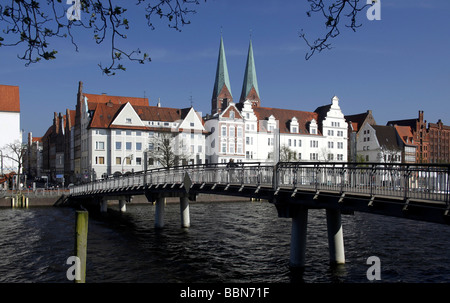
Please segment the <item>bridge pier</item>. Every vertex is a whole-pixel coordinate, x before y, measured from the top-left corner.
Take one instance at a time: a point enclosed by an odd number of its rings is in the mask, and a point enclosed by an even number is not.
[[[339,210],[327,209],[326,210],[327,226],[329,247],[330,263],[335,265],[336,264],[345,264],[345,255],[344,246],[342,225],[341,218],[341,213]]]
[[[100,201],[100,212],[102,213],[106,213],[107,211],[107,206],[108,200],[104,198],[103,197]]]
[[[190,227],[190,219],[189,204],[189,200],[187,196],[181,196],[180,199],[180,211],[181,223],[181,227],[186,228]]]
[[[120,212],[126,212],[126,200],[122,199],[120,199],[119,202],[119,206]]]
[[[155,208],[155,228],[163,228],[164,226],[164,222],[165,206],[166,198],[164,197],[159,197],[156,199]]]
[[[305,267],[306,240],[307,238],[307,230],[308,208],[299,208],[292,216],[291,240],[290,255],[290,267],[297,268],[301,269]]]

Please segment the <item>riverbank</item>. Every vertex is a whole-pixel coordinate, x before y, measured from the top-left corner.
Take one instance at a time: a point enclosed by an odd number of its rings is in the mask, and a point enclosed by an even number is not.
[[[201,202],[229,202],[244,201],[248,201],[251,199],[241,197],[227,196],[207,194],[198,194],[196,201],[190,203]],[[29,197],[28,202],[28,207],[49,206],[53,206],[58,200],[62,196],[54,196],[50,197]],[[134,195],[131,204],[144,204],[149,203],[144,195],[135,196]],[[11,207],[11,197],[0,198],[0,207]],[[179,198],[175,197],[169,197],[166,199],[166,203],[179,203]],[[110,201],[107,203],[113,205],[119,203],[116,201]]]

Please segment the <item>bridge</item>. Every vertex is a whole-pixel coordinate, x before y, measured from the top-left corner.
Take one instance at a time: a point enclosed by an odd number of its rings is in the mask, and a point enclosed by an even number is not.
[[[308,209],[326,209],[326,214],[330,259],[331,264],[344,264],[345,260],[341,214],[352,214],[357,211],[444,224],[450,224],[450,165],[378,163],[306,162],[280,162],[275,165],[256,163],[217,164],[194,165],[146,170],[122,176],[110,177],[93,182],[75,186],[70,189],[69,201],[73,204],[95,204],[105,213],[107,209],[107,200],[118,200],[120,211],[126,211],[126,203],[131,202],[135,195],[144,195],[149,202],[155,203],[155,227],[160,228],[164,227],[164,206],[166,197],[180,197],[181,227],[190,227],[189,201],[195,201],[198,194],[227,195],[267,200],[275,206],[279,217],[292,218],[290,262],[291,267],[304,268],[305,257]]]

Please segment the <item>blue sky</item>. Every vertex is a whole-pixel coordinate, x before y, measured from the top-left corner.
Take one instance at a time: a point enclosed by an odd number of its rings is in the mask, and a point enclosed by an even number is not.
[[[191,95],[196,110],[209,114],[221,31],[223,36],[233,97],[238,101],[242,85],[249,39],[251,33],[262,106],[311,111],[322,105],[328,104],[334,95],[338,95],[343,114],[357,114],[371,109],[378,124],[384,124],[390,120],[416,118],[419,110],[424,110],[427,122],[436,122],[440,119],[449,126],[450,66],[449,52],[450,48],[450,0],[381,0],[381,21],[367,21],[364,12],[358,17],[363,26],[355,32],[343,27],[340,36],[332,40],[333,49],[316,54],[309,60],[305,60],[307,46],[298,34],[302,28],[311,40],[324,34],[323,20],[317,15],[306,17],[307,1],[290,0],[276,1],[208,0],[197,7],[197,13],[190,17],[191,23],[178,32],[157,21],[155,30],[150,30],[137,6],[131,9],[128,16],[131,25],[127,40],[119,41],[121,47],[131,50],[138,48],[150,54],[153,61],[144,65],[123,61],[128,70],[113,77],[104,76],[96,64],[100,62],[107,63],[108,54],[105,47],[98,47],[93,41],[92,35],[82,33],[75,38],[80,52],[75,51],[69,40],[53,40],[51,46],[58,50],[57,59],[24,67],[24,62],[16,59],[18,48],[0,48],[1,59],[0,84],[20,86],[21,103],[21,126],[25,133],[32,132],[34,136],[42,136],[52,123],[53,113],[75,108],[78,82],[83,81],[85,93],[148,97],[151,105],[155,105],[159,97],[163,107],[189,107]]]

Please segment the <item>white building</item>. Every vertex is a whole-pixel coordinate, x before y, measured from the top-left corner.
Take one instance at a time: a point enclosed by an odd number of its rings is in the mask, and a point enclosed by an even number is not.
[[[200,164],[205,163],[205,137],[206,133],[201,116],[192,108],[179,109],[148,105],[148,99],[88,94],[84,94],[81,116],[81,170],[84,174],[85,179],[93,178],[97,179],[108,175],[145,170],[144,162],[147,155],[148,169],[164,166],[162,159],[155,156],[162,138],[168,138],[173,155],[181,157],[173,164]]]
[[[205,127],[210,133],[207,138],[207,161],[211,163],[226,163],[232,160],[236,162],[265,162],[290,161],[347,161],[348,150],[347,145],[348,140],[347,123],[340,108],[338,97],[333,97],[330,104],[319,107],[313,112],[309,112],[287,109],[261,107],[253,53],[252,43],[250,42],[242,90],[239,103],[234,103],[229,83],[229,78],[223,43],[221,38],[216,76],[212,99],[212,114],[205,117]]]
[[[357,139],[357,152],[359,161],[369,162],[390,163],[398,163],[402,162],[402,150],[398,143],[397,134],[396,129],[392,126],[386,126],[365,124],[361,129],[359,137]]]
[[[20,104],[19,87],[17,86],[0,85],[0,149],[1,173],[5,174],[13,171],[18,173],[18,163],[10,158],[18,159],[16,154],[7,147],[8,144],[22,144],[22,135],[20,127]]]

